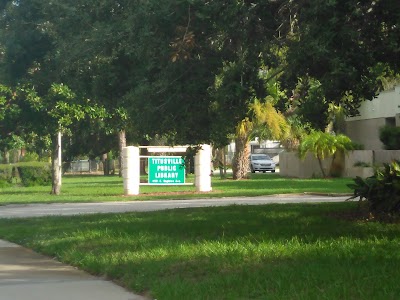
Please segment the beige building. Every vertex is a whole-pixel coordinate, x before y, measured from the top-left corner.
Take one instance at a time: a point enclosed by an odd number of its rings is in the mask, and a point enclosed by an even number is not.
[[[379,129],[385,125],[396,126],[400,126],[400,85],[398,85],[394,88],[380,93],[377,98],[376,98],[371,101],[364,101],[359,109],[360,115],[355,117],[349,117],[346,121],[346,134],[355,142],[364,145],[364,148],[368,150],[378,150],[384,148],[379,138]]]

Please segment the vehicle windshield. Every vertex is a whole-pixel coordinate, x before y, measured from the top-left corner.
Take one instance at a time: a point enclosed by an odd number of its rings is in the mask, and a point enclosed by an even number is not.
[[[270,160],[270,157],[267,155],[259,155],[255,156],[251,156],[253,157],[250,159],[255,160]]]

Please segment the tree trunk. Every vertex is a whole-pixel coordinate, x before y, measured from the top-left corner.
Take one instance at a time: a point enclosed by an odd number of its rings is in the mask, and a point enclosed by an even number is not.
[[[320,168],[324,179],[325,177],[326,179],[326,175],[324,170],[323,167],[321,158],[319,156],[317,157],[319,164]]]
[[[122,154],[122,150],[125,146],[126,148],[126,134],[125,130],[120,130],[118,134],[119,148],[119,177],[122,177],[123,163]]]
[[[62,174],[61,170],[62,165],[61,150],[61,133],[59,132],[57,136],[58,137],[53,138],[52,145],[53,143],[53,150],[51,155],[52,163],[52,187],[51,194],[55,195],[59,195],[61,191],[61,178]]]
[[[103,153],[105,154],[102,154],[103,172],[105,176],[109,175],[109,168],[108,157],[107,153]]]
[[[9,164],[10,160],[10,155],[8,149],[5,149],[3,153],[3,163],[5,164]]]
[[[227,169],[226,156],[226,152],[227,146],[226,146],[222,149],[223,153],[223,158],[224,174],[225,179],[227,175]]]
[[[215,165],[219,168],[220,178],[223,179],[224,179],[226,174],[224,162],[224,148],[222,147],[223,148],[218,148],[216,151],[216,157],[217,165]]]
[[[234,154],[232,167],[233,173],[233,179],[238,180],[248,178],[249,166],[249,160],[250,150],[248,138],[247,136],[243,137],[237,137],[235,140],[235,154]]]
[[[333,155],[330,168],[329,171],[329,175],[332,177],[341,177],[343,174],[345,166],[344,165],[345,156],[344,151],[340,150],[337,150]]]

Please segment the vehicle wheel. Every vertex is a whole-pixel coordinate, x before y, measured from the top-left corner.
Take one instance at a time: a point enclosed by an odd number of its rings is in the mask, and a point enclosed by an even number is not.
[[[255,173],[255,171],[251,165],[251,169],[250,167],[251,171],[251,173]]]
[[[271,173],[275,173],[275,170],[272,170]]]
[[[266,173],[266,171],[263,171],[263,173]]]

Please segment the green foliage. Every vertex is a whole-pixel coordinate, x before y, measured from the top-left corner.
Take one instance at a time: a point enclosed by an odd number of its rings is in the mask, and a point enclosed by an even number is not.
[[[354,191],[354,195],[349,199],[353,199],[359,197],[360,202],[364,199],[368,200],[369,209],[371,213],[378,215],[384,214],[395,215],[399,215],[400,211],[400,166],[399,161],[394,161],[389,164],[384,164],[384,168],[381,170],[376,170],[374,175],[365,179],[358,177],[354,178],[354,183],[347,185]]]
[[[0,121],[2,121],[5,117],[7,113],[7,108],[9,107],[10,101],[12,97],[12,92],[10,88],[3,85],[0,85]]]
[[[299,154],[301,158],[305,158],[307,153],[312,153],[316,158],[321,159],[334,155],[338,151],[347,151],[353,149],[353,145],[351,141],[347,136],[343,135],[338,135],[336,136],[329,133],[319,131],[315,131],[309,135],[304,138],[300,145],[299,150]]]
[[[379,135],[379,137],[381,141],[384,145],[386,150],[396,150],[400,149],[400,127],[387,126],[383,126],[385,127],[380,128]]]
[[[371,164],[361,161],[356,161],[358,162],[354,163],[354,166],[357,167],[371,167]]]
[[[22,157],[21,162],[36,162],[40,160],[38,154],[34,152],[29,152],[27,153]]]
[[[0,179],[0,188],[5,188],[10,186],[10,183],[9,182],[2,179]]]
[[[15,94],[13,93],[12,89],[1,84],[0,85],[0,149],[2,150],[7,149],[20,148],[24,143],[18,135],[21,134],[21,130],[24,126],[23,127],[23,122],[20,118],[21,109],[16,100]]]
[[[348,114],[356,115],[361,102],[365,99],[372,100],[378,91],[382,83],[379,77],[388,72],[382,66],[388,67],[397,75],[400,70],[398,49],[400,48],[399,31],[400,5],[398,0],[372,1],[359,1],[355,0],[343,1],[310,0],[306,2],[288,1],[288,5],[284,7],[284,13],[293,17],[291,24],[292,33],[288,49],[287,59],[290,63],[288,72],[284,75],[292,75],[295,79],[306,76],[319,80],[323,88],[324,95],[328,101],[337,104],[341,103]]]
[[[299,146],[301,141],[312,131],[311,125],[302,121],[300,117],[296,115],[293,115],[286,118],[287,124],[288,122],[289,130],[288,134],[281,142],[281,144],[288,150],[297,150]]]
[[[32,114],[40,117],[40,119],[29,120],[33,123],[30,125],[34,128],[35,132],[41,132],[54,135],[57,131],[61,130],[68,133],[71,126],[76,122],[82,120],[86,115],[89,118],[104,118],[108,116],[105,109],[95,103],[91,103],[90,100],[83,100],[73,93],[71,89],[66,85],[53,83],[47,91],[47,92],[42,95],[39,94],[34,86],[26,84],[17,90],[18,97],[29,106],[29,108],[32,112]]]
[[[326,177],[326,175],[322,165],[322,160],[328,157],[333,156],[332,164],[333,164],[336,152],[345,153],[348,151],[353,149],[353,145],[351,140],[346,136],[341,134],[339,135],[333,135],[329,133],[319,131],[315,131],[309,135],[304,138],[300,145],[298,150],[300,158],[304,159],[307,153],[312,153],[318,160],[321,171],[323,176]]]
[[[29,82],[35,89],[29,107],[24,106],[19,125],[32,124],[30,129],[42,136],[55,133],[55,127],[69,127],[86,116],[90,116],[94,103],[105,108],[113,117],[102,120],[101,130],[117,132],[121,129],[131,129],[129,135],[137,140],[144,135],[167,134],[175,138],[171,142],[194,144],[212,141],[222,144],[227,143],[227,134],[232,134],[236,125],[247,116],[249,102],[254,97],[261,99],[271,95],[274,101],[282,97],[286,102],[288,91],[293,91],[301,78],[309,80],[301,97],[301,115],[315,127],[322,130],[326,122],[327,103],[345,104],[346,112],[356,110],[362,98],[373,98],[377,89],[377,78],[384,71],[392,77],[399,71],[398,0],[374,1],[327,1],[323,0],[297,1],[210,1],[188,0],[142,1],[84,0],[22,1],[4,0],[0,6],[0,73],[1,81],[13,86]],[[98,123],[85,122],[86,134],[91,135]],[[8,127],[1,124],[1,139],[18,126]],[[102,133],[96,135],[101,140],[106,139]],[[0,107],[0,119],[5,115]],[[86,102],[81,99],[91,99],[91,103]],[[260,76],[260,70],[267,71]]]
[[[23,163],[17,163],[17,167],[21,181],[23,186],[41,186],[50,185],[52,177],[51,170],[51,164],[42,162],[35,162]]]
[[[3,185],[6,185],[11,183],[13,178],[13,166],[9,164],[1,164],[0,167],[0,182],[3,182]]]
[[[353,150],[365,150],[365,146],[363,144],[359,144],[359,143],[354,142],[352,143],[353,145]]]
[[[268,139],[275,140],[280,140],[284,139],[287,135],[289,130],[289,126],[284,116],[274,108],[270,95],[264,101],[262,101],[255,99],[251,105],[250,103],[250,113],[252,116],[253,129],[250,135],[251,138],[258,137],[264,140]]]
[[[318,80],[313,79],[309,79],[305,80],[300,79],[295,92],[295,97],[296,104],[298,108],[296,111],[297,115],[302,119],[303,123],[307,123],[311,125],[313,129],[324,131],[328,123],[328,114],[329,104],[325,97],[323,88]]]

